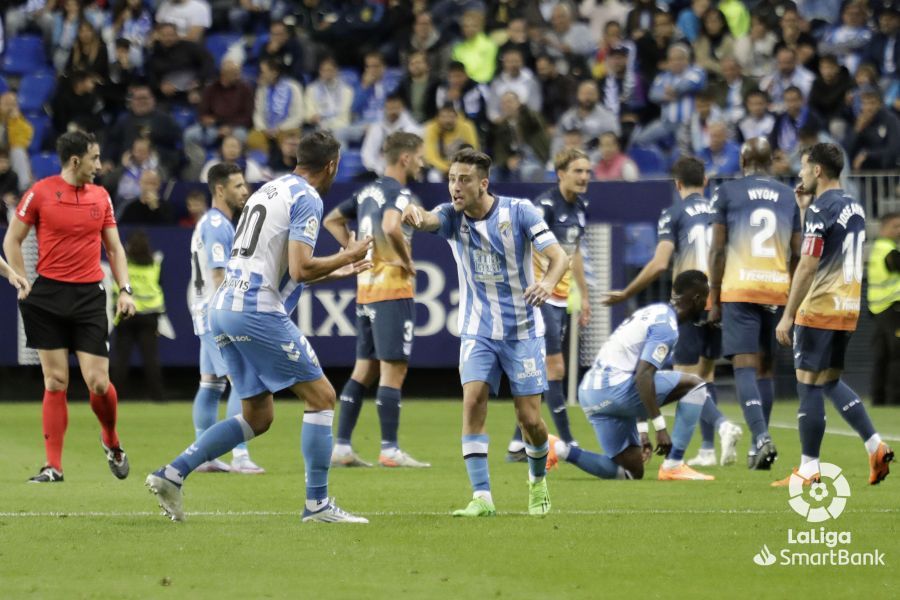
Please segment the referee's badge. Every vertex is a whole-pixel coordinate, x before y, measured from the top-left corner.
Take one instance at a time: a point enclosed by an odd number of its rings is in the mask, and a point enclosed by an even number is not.
[[[91,218],[96,219],[97,219],[101,218],[101,214],[99,208],[96,206],[92,206],[90,210],[90,214]]]

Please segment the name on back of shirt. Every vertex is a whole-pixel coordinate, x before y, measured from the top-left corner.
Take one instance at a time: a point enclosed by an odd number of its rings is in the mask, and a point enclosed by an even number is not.
[[[779,199],[779,192],[770,188],[752,188],[748,190],[748,195],[750,200],[763,200],[775,202]]]
[[[686,206],[684,209],[686,214],[691,217],[693,217],[704,214],[711,214],[714,212],[710,206],[705,203],[690,206]],[[668,220],[672,219],[668,216]]]
[[[842,227],[846,229],[848,221],[854,216],[859,216],[865,219],[865,212],[863,207],[857,203],[852,203],[843,208],[836,222]]]

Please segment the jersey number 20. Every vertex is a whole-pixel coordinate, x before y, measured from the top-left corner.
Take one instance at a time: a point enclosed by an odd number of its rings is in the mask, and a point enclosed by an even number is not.
[[[235,235],[234,243],[231,254],[232,257],[248,257],[253,255],[256,249],[259,239],[261,229],[265,220],[267,211],[265,206],[261,204],[256,204],[252,208],[249,206],[245,207],[241,215]]]

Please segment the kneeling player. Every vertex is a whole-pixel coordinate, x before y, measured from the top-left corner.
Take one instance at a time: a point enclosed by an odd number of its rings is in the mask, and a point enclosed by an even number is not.
[[[697,472],[684,463],[683,457],[697,424],[706,399],[706,382],[696,375],[660,370],[678,338],[678,324],[697,319],[704,309],[709,291],[707,277],[700,271],[690,270],[681,273],[674,281],[671,304],[656,303],[638,310],[618,327],[599,352],[593,366],[584,377],[579,388],[579,402],[594,428],[605,455],[597,454],[565,444],[551,436],[551,454],[547,466],[561,458],[596,476],[607,479],[641,479],[644,473],[644,461],[652,450],[647,438],[639,435],[637,420],[650,418],[656,431],[656,453],[667,456],[658,473],[659,480],[711,480],[715,478]],[[659,407],[678,400],[674,430],[671,439]]]

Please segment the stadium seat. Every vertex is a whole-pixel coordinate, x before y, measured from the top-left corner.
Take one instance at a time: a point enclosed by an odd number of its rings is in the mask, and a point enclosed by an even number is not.
[[[197,115],[195,110],[189,107],[174,107],[170,112],[171,116],[181,128],[183,130],[197,122]]]
[[[23,76],[20,82],[18,93],[18,98],[20,109],[23,113],[27,113],[42,110],[44,103],[48,102],[54,91],[56,83],[55,76],[46,73],[41,72],[37,73],[30,73]]]
[[[31,162],[32,174],[36,180],[51,176],[59,173],[61,167],[58,155],[54,152],[42,152],[31,156]]]
[[[349,68],[341,68],[340,71],[340,78],[348,85],[355,90],[359,85],[360,79],[360,75],[355,69]]]
[[[32,35],[21,35],[9,39],[2,64],[2,72],[9,74],[20,75],[45,70],[48,65],[43,42],[40,36]]]
[[[265,151],[259,150],[249,150],[247,153],[247,158],[254,161],[260,165],[265,166],[268,162],[268,157]]]
[[[242,78],[247,82],[254,86],[257,81],[259,73],[259,68],[257,65],[245,64],[241,67],[242,74]]]
[[[52,129],[50,117],[42,112],[29,112],[24,115],[33,127],[33,137],[28,149],[29,155],[34,155],[40,153],[43,148],[43,145],[49,131]]]
[[[217,68],[229,47],[235,43],[241,41],[242,37],[240,34],[230,33],[214,33],[207,36],[205,40],[205,47],[214,59]]]
[[[626,242],[624,254],[625,256],[625,265],[633,267],[642,267],[653,258],[657,241],[656,228],[653,224],[643,223],[632,223],[625,225],[625,234]]]
[[[362,163],[361,155],[359,151],[349,149],[342,152],[337,174],[336,181],[351,181],[357,176],[365,172],[366,170]]]
[[[388,94],[392,93],[398,86],[404,75],[404,71],[402,68],[394,67],[387,67],[385,71],[384,81],[385,91]]]
[[[638,168],[641,175],[662,175],[666,173],[666,161],[659,151],[651,148],[633,146],[628,152],[629,157],[634,161]]]
[[[6,92],[9,88],[7,81],[1,75],[0,78],[0,93],[2,93]]]

